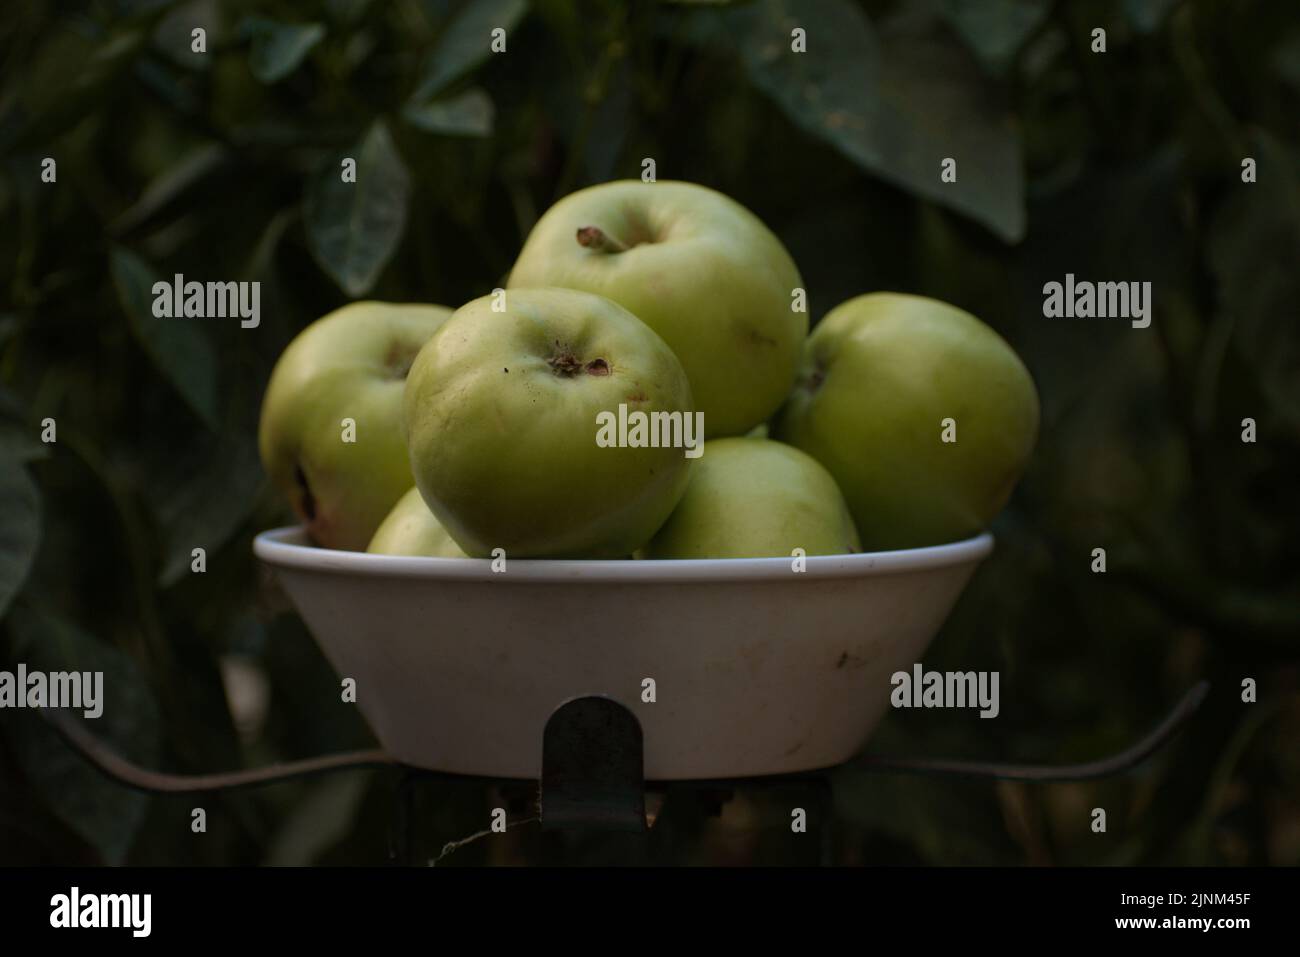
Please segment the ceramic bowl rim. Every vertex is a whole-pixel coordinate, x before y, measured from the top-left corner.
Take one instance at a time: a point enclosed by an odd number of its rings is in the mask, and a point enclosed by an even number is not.
[[[308,544],[302,526],[286,526],[261,532],[254,538],[254,554],[270,566],[307,572],[330,573],[366,578],[442,581],[599,582],[635,584],[805,579],[854,578],[948,567],[981,561],[993,550],[994,538],[988,531],[960,541],[918,548],[840,555],[806,557],[806,573],[795,576],[789,557],[669,560],[573,560],[507,559],[506,574],[492,571],[492,559],[393,556],[325,549]]]

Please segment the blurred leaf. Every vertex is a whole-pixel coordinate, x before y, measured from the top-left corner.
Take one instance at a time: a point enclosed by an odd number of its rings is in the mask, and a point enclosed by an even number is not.
[[[410,177],[384,123],[377,120],[352,154],[356,161],[356,183],[342,182],[339,163],[328,164],[309,184],[303,212],[311,249],[320,264],[346,293],[355,298],[370,289],[397,248],[404,231],[411,188]]]
[[[1019,319],[1014,337],[1039,387],[1045,433],[1065,415],[1097,412],[1111,391],[1100,391],[1094,379],[1116,374],[1132,387],[1158,391],[1158,337],[1141,335],[1124,322],[1079,323],[1068,320],[1045,320],[1042,316],[1044,282],[1063,281],[1068,271],[1083,279],[1151,280],[1156,291],[1156,306],[1166,306],[1174,291],[1184,286],[1193,267],[1178,214],[1177,191],[1185,155],[1173,147],[1151,153],[1131,164],[1111,164],[1093,169],[1067,186],[1033,199],[1030,232],[1019,261],[1018,299],[1008,311],[1010,319]],[[1138,424],[1131,408],[1118,400],[1107,429],[1122,423]],[[1056,223],[1088,223],[1088,229],[1060,229]],[[1077,428],[1060,428],[1059,437],[1079,437]],[[1141,407],[1150,413],[1159,408],[1148,400]],[[1093,218],[1096,210],[1108,210],[1106,216]],[[1091,462],[1101,458],[1084,449]],[[1130,359],[1120,359],[1121,353],[1132,351]],[[1135,363],[1127,372],[1122,369],[1129,360]]]
[[[1123,8],[1127,18],[1139,32],[1148,33],[1152,32],[1158,28],[1172,9],[1178,4],[1181,0],[1123,0]]]
[[[271,683],[272,720],[266,732],[283,753],[296,756],[373,746],[374,736],[355,704],[343,701],[339,692],[340,678],[299,616],[295,614],[279,614],[271,621],[262,640],[264,652],[262,664]]]
[[[402,116],[412,125],[427,132],[454,135],[486,137],[491,135],[493,129],[494,109],[490,96],[482,88],[475,87],[457,95],[434,100],[421,106],[410,104],[403,109]]]
[[[157,369],[177,391],[199,418],[211,428],[217,421],[216,359],[209,341],[194,319],[154,317],[152,309],[154,283],[160,280],[146,262],[129,250],[115,246],[110,253],[110,267],[120,303],[128,318],[134,335]]]
[[[21,129],[16,141],[19,147],[46,148],[49,141],[83,118],[101,108],[117,94],[119,78],[127,74],[148,42],[148,28],[141,26],[132,28],[120,26],[106,33],[70,18],[67,25],[54,32],[37,50],[21,86],[21,98],[26,114],[27,126],[5,131],[6,136]]]
[[[941,8],[943,15],[986,67],[1000,73],[1008,67],[1021,46],[1046,18],[1051,11],[1051,0],[983,0],[977,4],[963,0],[943,0]]]
[[[209,143],[192,150],[181,159],[164,168],[146,187],[137,200],[114,221],[113,228],[118,234],[134,228],[154,215],[216,171],[222,168],[230,158],[230,151],[221,144]]]
[[[1021,143],[1015,119],[996,87],[943,31],[912,32],[900,21],[897,26],[886,24],[881,35],[884,52],[882,88],[871,123],[871,134],[860,145],[864,164],[873,156],[880,176],[979,221],[1007,242],[1023,239],[1026,221]],[[950,157],[957,161],[956,183],[940,182],[940,160]]]
[[[159,5],[167,11],[153,31],[153,47],[169,62],[196,74],[209,70],[213,62],[212,53],[225,42],[224,22],[219,7],[219,0],[188,0],[188,2],[168,2]],[[200,28],[205,31],[206,54],[193,50],[193,31]]]
[[[370,4],[370,0],[326,0],[325,5],[330,17],[337,22],[348,24],[353,23],[360,19]]]
[[[1219,285],[1219,308],[1233,320],[1232,341],[1249,362],[1267,396],[1295,422],[1300,424],[1300,328],[1295,321],[1282,321],[1282,316],[1293,315],[1300,297],[1300,199],[1300,160],[1277,140],[1260,133],[1253,149],[1258,165],[1258,182],[1249,185],[1238,180],[1230,188],[1237,194],[1222,205],[1208,232],[1208,257],[1212,274]]]
[[[21,607],[10,618],[6,657],[15,662],[24,662],[29,672],[102,672],[102,715],[85,721],[87,730],[130,760],[153,766],[158,756],[158,710],[146,682],[130,657],[63,620]],[[97,848],[106,864],[122,864],[146,812],[150,797],[112,782],[73,751],[36,712],[24,709],[10,711],[2,725],[25,772],[59,819]]]
[[[636,107],[632,85],[632,72],[630,66],[624,59],[611,71],[605,82],[606,94],[586,118],[589,126],[584,149],[584,157],[587,173],[596,183],[607,180],[615,175],[616,163],[624,147],[629,132],[627,118]]]
[[[1009,841],[1001,826],[1000,815],[989,784],[982,782],[944,782],[924,776],[907,777],[864,771],[849,765],[835,771],[833,791],[837,809],[848,821],[913,845],[925,863],[1007,864]]]
[[[1279,77],[1292,86],[1296,90],[1300,91],[1300,30],[1292,32],[1286,39],[1275,48],[1271,60],[1273,68]]]
[[[371,774],[349,773],[321,781],[314,785],[286,818],[280,831],[271,838],[264,863],[268,866],[308,866],[317,862],[318,858],[336,842],[346,837],[351,830],[359,808],[371,781]]]
[[[29,571],[40,540],[40,498],[38,490],[18,458],[12,455],[7,447],[0,446],[0,500],[5,504],[0,513],[0,618],[4,617],[10,603],[21,587]]]
[[[39,439],[37,428],[28,422],[28,413],[16,395],[0,386],[0,458],[12,460],[20,464],[48,457],[49,447]]]
[[[308,54],[326,35],[325,27],[319,23],[301,24],[286,24],[259,17],[245,19],[241,26],[241,35],[252,40],[249,56],[249,67],[254,76],[263,83],[273,84],[293,72]]]
[[[201,109],[199,101],[181,76],[156,58],[143,58],[135,66],[135,77],[157,96],[179,114],[187,116],[199,115]]]
[[[452,81],[470,70],[490,55],[491,32],[498,27],[509,32],[526,13],[528,0],[477,0],[463,6],[449,25],[442,31],[432,52],[426,57],[417,86],[409,100],[414,103],[421,103],[430,99]]]
[[[124,14],[132,17],[164,10],[173,6],[176,0],[119,0],[117,6]]]
[[[190,570],[194,547],[204,547],[210,561],[213,553],[230,539],[257,504],[257,493],[262,481],[262,472],[255,441],[238,436],[223,436],[219,448],[214,450],[208,441],[183,453],[170,455],[171,465],[155,487],[154,510],[164,537],[164,557],[157,582],[164,587],[173,584]]]
[[[980,221],[1006,241],[1020,240],[1026,227],[1019,139],[1011,116],[987,81],[959,46],[936,31],[919,32],[912,23],[900,21],[881,38],[851,0],[814,0],[794,6],[787,0],[760,0],[752,5],[718,14],[713,40],[739,46],[751,81],[776,101],[792,121],[829,142],[863,168],[908,191],[929,198]],[[940,182],[941,161],[950,157],[957,161],[957,183]],[[808,53],[791,50],[791,30],[806,29]]]
[[[274,262],[277,251],[285,233],[301,216],[301,209],[296,205],[278,211],[268,217],[264,228],[241,270],[241,275],[266,283],[274,280]]]

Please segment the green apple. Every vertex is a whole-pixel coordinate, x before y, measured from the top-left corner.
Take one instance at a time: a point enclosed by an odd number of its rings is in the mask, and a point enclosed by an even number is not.
[[[1032,377],[1010,346],[988,326],[955,306],[920,296],[876,292],[851,299],[829,312],[810,335],[799,383],[774,422],[773,436],[813,454],[835,477],[848,502],[866,550],[923,546],[953,541],[978,533],[1005,504],[1031,453],[1039,424],[1039,405]]]
[[[739,558],[789,556],[799,547],[807,556],[859,552],[859,540],[845,500],[831,475],[812,457],[784,443],[756,437],[733,437],[706,441],[702,457],[693,466],[685,494],[673,514],[637,557],[649,559]]]
[[[367,549],[369,553],[400,556],[423,556],[457,558],[467,557],[427,507],[417,488],[412,487],[397,503],[376,531]]]
[[[509,287],[552,286],[583,290],[610,298],[643,320],[667,342],[685,367],[708,437],[742,434],[769,417],[779,406],[793,384],[809,322],[805,310],[795,311],[793,293],[803,284],[795,264],[777,237],[749,210],[720,193],[691,183],[619,181],[583,189],[562,199],[543,215],[528,237],[508,280]]]
[[[339,309],[309,325],[289,344],[273,370],[263,402],[259,431],[260,457],[273,483],[285,494],[315,542],[328,548],[364,550],[377,527],[413,482],[401,424],[403,386],[407,371],[420,349],[452,312],[443,306],[357,302]]]
[[[436,517],[468,555],[487,558],[498,547],[511,557],[624,557],[645,543],[669,515],[685,487],[690,461],[700,450],[669,444],[672,438],[688,441],[687,424],[697,426],[689,382],[675,354],[657,334],[624,308],[595,295],[565,289],[514,289],[470,302],[456,311],[419,353],[408,377],[404,402],[410,460],[418,489]],[[609,418],[675,414],[682,427],[652,447],[645,431],[610,430]],[[609,444],[614,431],[621,432],[626,444]]]

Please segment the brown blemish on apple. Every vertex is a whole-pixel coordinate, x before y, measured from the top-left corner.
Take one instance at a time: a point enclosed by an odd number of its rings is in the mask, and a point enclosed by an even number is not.
[[[570,349],[562,346],[557,342],[558,351],[546,360],[554,374],[563,378],[572,378],[580,374],[595,376],[606,376],[611,374],[611,367],[607,360],[601,356],[585,362]]]
[[[759,346],[763,346],[775,348],[778,344],[775,339],[764,335],[755,329],[751,328],[746,330],[746,337],[750,343]]]
[[[569,350],[565,348],[560,348],[555,354],[548,358],[547,362],[554,374],[561,377],[569,378],[575,375],[581,366],[580,360]],[[560,347],[558,339],[555,346]]]
[[[643,403],[648,401],[648,397],[642,390],[638,389],[638,390],[626,396],[628,403],[637,404]]]

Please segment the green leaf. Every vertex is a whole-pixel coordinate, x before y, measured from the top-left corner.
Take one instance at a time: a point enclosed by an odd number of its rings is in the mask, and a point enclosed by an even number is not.
[[[119,301],[128,318],[133,334],[160,373],[176,390],[198,417],[210,428],[215,426],[217,418],[216,360],[209,340],[196,320],[154,317],[152,309],[154,283],[160,280],[145,261],[129,250],[115,246],[110,252],[110,267]]]
[[[0,447],[0,502],[5,503],[0,513],[0,619],[4,616],[14,596],[18,593],[30,570],[40,539],[40,495],[35,485],[17,457],[10,455],[8,447]]]
[[[426,57],[416,89],[409,99],[413,103],[421,103],[429,100],[451,82],[464,74],[486,59],[491,52],[491,34],[494,29],[501,28],[509,32],[523,16],[527,9],[527,0],[478,0],[465,5],[440,35],[432,52]]]
[[[28,414],[22,403],[14,393],[0,386],[0,460],[9,459],[21,464],[48,457],[49,447],[40,440],[38,427],[30,423]]]
[[[348,24],[354,23],[360,19],[370,4],[370,0],[326,0],[325,5],[327,11],[331,18],[337,22]]]
[[[633,113],[635,101],[632,70],[627,61],[621,61],[606,78],[606,94],[599,103],[587,113],[582,123],[589,123],[583,151],[586,171],[593,181],[600,182],[616,177],[616,165],[626,143],[629,131],[627,117]],[[581,142],[583,137],[580,131],[574,142]]]
[[[1151,33],[1158,28],[1179,0],[1124,0],[1123,7],[1126,17],[1140,33]]]
[[[411,125],[428,132],[451,135],[486,137],[491,135],[493,129],[494,107],[491,98],[483,89],[475,87],[453,96],[434,100],[421,106],[411,104],[403,109],[402,116]]]
[[[268,866],[311,866],[335,843],[347,837],[355,825],[356,818],[371,779],[367,775],[352,773],[314,783],[283,821],[280,830],[269,839],[264,863]]]
[[[943,32],[918,30],[912,21],[898,21],[878,37],[869,20],[848,0],[813,0],[795,5],[787,0],[761,0],[750,6],[717,14],[722,31],[712,36],[740,49],[750,80],[778,104],[789,119],[811,133],[828,141],[862,168],[914,194],[930,199],[981,222],[1006,241],[1020,240],[1026,227],[1019,139],[1011,115],[967,53]],[[940,182],[941,162],[948,157],[957,161],[957,182]],[[806,31],[807,53],[792,51],[791,31],[798,26]]]
[[[411,187],[410,177],[384,123],[377,120],[352,154],[356,161],[356,182],[343,182],[338,162],[325,167],[309,184],[303,214],[311,250],[320,264],[348,295],[356,297],[369,290],[397,248],[405,228]]]
[[[15,663],[24,662],[29,673],[65,671],[102,672],[102,714],[96,719],[83,719],[81,712],[74,712],[76,720],[84,720],[86,729],[128,759],[150,765],[157,763],[159,715],[146,681],[131,658],[66,621],[22,607],[11,615],[4,657]],[[73,751],[35,711],[14,708],[0,725],[8,736],[21,768],[58,818],[98,849],[105,863],[115,865],[123,863],[148,807],[149,797],[112,782]]]
[[[226,167],[232,157],[230,151],[221,144],[209,143],[195,148],[165,167],[151,180],[132,205],[117,217],[113,224],[114,231],[119,234],[135,228],[180,198],[215,173]]]
[[[996,72],[1004,72],[1022,45],[1047,17],[1051,9],[1051,0],[983,0],[979,3],[970,3],[963,0],[944,0],[941,9],[943,15],[986,67]]]
[[[1270,59],[1271,65],[1275,73],[1295,90],[1300,91],[1300,29],[1293,32],[1275,48]]]
[[[1009,843],[1001,829],[999,812],[986,782],[938,782],[926,776],[908,777],[864,771],[850,764],[834,771],[833,793],[837,812],[858,827],[887,836],[915,848],[923,863],[1010,864]]]
[[[218,3],[213,0],[182,0],[159,4],[159,11],[162,15],[152,33],[152,45],[170,65],[178,66],[191,73],[202,73],[210,70],[215,57],[211,54],[224,46],[227,39],[225,21]],[[194,29],[204,29],[207,53],[193,50]]]
[[[249,56],[249,69],[257,79],[266,84],[273,84],[293,72],[308,54],[326,35],[325,27],[319,23],[301,24],[286,24],[259,17],[253,17],[244,21],[241,27],[241,34],[252,41]]]
[[[61,134],[86,118],[108,109],[108,105],[123,96],[123,82],[147,46],[148,35],[146,27],[120,25],[106,31],[85,27],[70,17],[56,28],[45,31],[32,52],[24,51],[23,82],[14,89],[23,108],[14,121],[0,129],[0,140],[8,150],[44,149]]]
[[[158,483],[150,488],[155,515],[164,540],[164,557],[158,580],[163,587],[173,584],[190,570],[195,546],[204,548],[210,560],[213,553],[230,539],[257,504],[257,494],[262,481],[262,472],[255,441],[239,434],[222,437],[216,450],[209,440],[172,454],[170,467],[159,473]]]
[[[1300,423],[1300,332],[1295,321],[1283,321],[1282,316],[1295,316],[1295,304],[1300,298],[1300,276],[1295,267],[1300,258],[1300,175],[1295,174],[1300,161],[1282,142],[1259,130],[1255,135],[1251,154],[1258,162],[1258,183],[1244,184],[1238,176],[1230,188],[1232,195],[1216,214],[1207,233],[1210,271],[1217,284],[1220,308],[1232,321],[1232,343],[1249,364],[1256,384],[1292,422]]]

